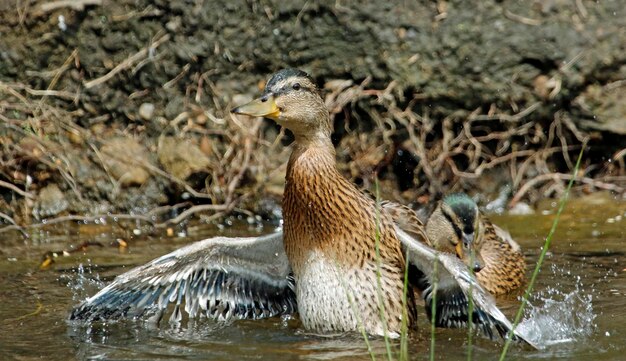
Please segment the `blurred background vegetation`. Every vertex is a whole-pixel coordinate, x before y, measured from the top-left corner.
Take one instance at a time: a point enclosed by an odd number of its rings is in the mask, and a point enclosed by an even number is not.
[[[583,143],[588,146],[575,188],[579,192],[608,191],[623,198],[626,184],[626,11],[621,0],[596,2],[579,0],[522,1],[304,1],[118,0],[32,1],[0,2],[0,223],[14,227],[53,218],[110,214],[153,222],[179,221],[195,213],[210,220],[234,213],[280,218],[279,205],[291,136],[269,121],[233,117],[227,110],[259,95],[269,74],[286,66],[307,70],[319,83],[335,123],[334,137],[341,171],[360,186],[368,190],[378,175],[383,197],[419,207],[450,191],[467,191],[492,210],[515,209],[522,212],[543,198],[561,195]]]

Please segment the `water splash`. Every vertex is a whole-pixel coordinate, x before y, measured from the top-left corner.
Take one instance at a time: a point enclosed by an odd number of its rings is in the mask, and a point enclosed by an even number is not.
[[[584,290],[580,276],[575,276],[574,289],[568,292],[560,285],[556,287],[549,287],[531,296],[528,303],[523,320],[516,329],[531,341],[543,348],[550,346],[577,342],[591,336],[597,326],[594,322],[596,315],[593,310],[593,295]],[[553,267],[551,276],[558,279],[571,272]]]
[[[105,282],[102,281],[98,273],[92,274],[92,267],[89,266],[85,267],[81,262],[73,274],[68,274],[61,276],[61,280],[65,281],[66,285],[72,292],[72,299],[75,304],[83,300],[105,286]]]

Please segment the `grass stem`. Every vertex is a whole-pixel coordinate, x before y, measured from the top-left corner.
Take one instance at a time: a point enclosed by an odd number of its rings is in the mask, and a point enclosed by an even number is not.
[[[403,287],[402,308],[403,312],[402,317],[401,333],[400,350],[400,361],[408,360],[408,306],[407,293],[409,292],[408,287],[408,273],[410,261],[408,249],[407,249],[405,257],[405,262],[404,283]]]
[[[376,361],[376,358],[372,348],[367,334],[363,323],[359,313],[358,313],[354,303],[354,298],[352,293],[351,293],[346,285],[345,280],[341,275],[340,267],[335,263],[335,268],[340,280],[342,287],[348,298],[348,301],[353,314],[356,319],[359,330],[361,333],[367,348],[369,354],[372,361]]]
[[[383,335],[389,361],[393,361],[393,357],[387,327],[386,314],[382,289],[381,261],[380,248],[380,238],[381,236],[380,225],[381,210],[380,203],[379,184],[377,176],[375,178],[376,201],[375,214],[375,220],[376,224],[375,235],[375,244],[376,266],[377,292],[379,305],[380,317],[383,329]]]
[[[433,272],[434,278],[432,287],[431,312],[431,335],[430,356],[430,360],[433,361],[435,360],[435,341],[436,319],[436,314],[437,308],[436,308],[438,285],[438,266],[439,262],[438,258],[436,258],[433,265]]]
[[[467,360],[471,361],[472,357],[473,347],[472,343],[473,341],[473,322],[474,302],[472,294],[473,290],[473,283],[470,283],[469,287],[469,291],[467,296],[468,300],[468,345],[468,349]],[[474,264],[475,260],[475,251],[472,247],[470,255],[470,265],[468,268],[471,275],[475,276],[472,265]]]
[[[513,338],[513,333],[520,321],[525,307],[526,307],[529,297],[532,291],[546,254],[550,246],[552,239],[557,227],[562,213],[568,200],[570,191],[579,169],[583,153],[586,147],[586,141],[582,146],[574,169],[565,192],[561,198],[559,206],[551,228],[546,238],[538,260],[528,285],[522,298],[521,304],[517,312],[514,320],[512,329],[507,336],[507,338],[499,359],[501,361],[505,360],[507,352]]]

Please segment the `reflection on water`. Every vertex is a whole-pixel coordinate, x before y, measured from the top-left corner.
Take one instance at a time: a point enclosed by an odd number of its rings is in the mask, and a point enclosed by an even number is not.
[[[258,321],[237,321],[226,325],[205,321],[177,326],[165,325],[157,328],[138,321],[127,321],[87,325],[67,323],[67,316],[71,307],[95,292],[114,277],[132,266],[141,264],[190,242],[217,234],[230,235],[269,233],[272,229],[249,228],[236,223],[220,231],[217,226],[197,225],[188,228],[188,237],[177,238],[155,235],[129,239],[130,251],[121,255],[114,247],[91,248],[85,253],[61,259],[49,271],[36,271],[40,256],[47,251],[66,248],[68,244],[97,239],[105,243],[120,236],[117,230],[100,228],[96,234],[71,227],[41,231],[36,242],[23,243],[18,234],[3,238],[0,248],[0,345],[4,359],[29,359],[43,357],[49,360],[145,359],[224,360],[266,359],[271,360],[372,360],[359,334],[326,337],[305,332],[296,317],[280,318]],[[598,205],[602,209],[591,212],[582,208],[570,207],[561,224],[520,327],[534,340],[547,347],[538,351],[516,346],[509,353],[508,360],[551,359],[569,359],[622,360],[626,349],[626,253],[626,204]],[[524,248],[529,267],[534,266],[552,216],[540,214],[531,216],[498,216],[495,222],[510,230]],[[467,360],[467,341],[465,331],[439,329],[436,333],[436,356],[442,360]],[[410,352],[412,360],[427,360],[430,341],[429,326],[422,313],[419,331],[410,336]],[[497,360],[502,344],[479,338],[473,347],[473,360]],[[499,300],[501,307],[512,318],[519,304],[516,294]],[[386,360],[384,340],[375,337],[370,343],[378,359]],[[391,341],[395,350],[400,349],[397,341]],[[609,214],[613,221],[605,221]],[[625,215],[620,220],[615,214]]]

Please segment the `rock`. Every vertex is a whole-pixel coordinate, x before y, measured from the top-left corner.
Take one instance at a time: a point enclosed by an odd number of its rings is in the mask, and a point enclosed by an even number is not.
[[[180,179],[185,180],[194,173],[205,172],[209,170],[210,160],[200,149],[197,145],[186,140],[173,137],[164,137],[160,140],[157,152],[159,160],[165,170],[169,173]]]
[[[511,215],[530,215],[535,213],[532,207],[528,204],[524,202],[518,202],[510,209],[508,213]]]
[[[150,103],[142,103],[139,108],[139,114],[141,118],[147,121],[151,119],[152,118],[154,114],[155,108],[154,104]]]
[[[589,86],[580,96],[575,99],[575,103],[592,115],[593,120],[579,120],[577,121],[587,128],[606,131],[622,135],[626,135],[626,102],[623,101],[626,99],[626,86],[603,87],[595,84]]]
[[[180,96],[173,96],[165,106],[165,117],[171,120],[175,119],[178,115],[184,111],[184,97]]]
[[[56,184],[52,183],[41,189],[40,190],[34,207],[32,213],[36,219],[40,219],[56,215],[62,212],[68,208],[69,203],[66,199],[64,194]]]
[[[141,186],[147,181],[151,174],[141,165],[150,163],[147,149],[132,138],[112,138],[101,149],[103,156],[103,161],[107,168],[107,171],[123,186]]]

